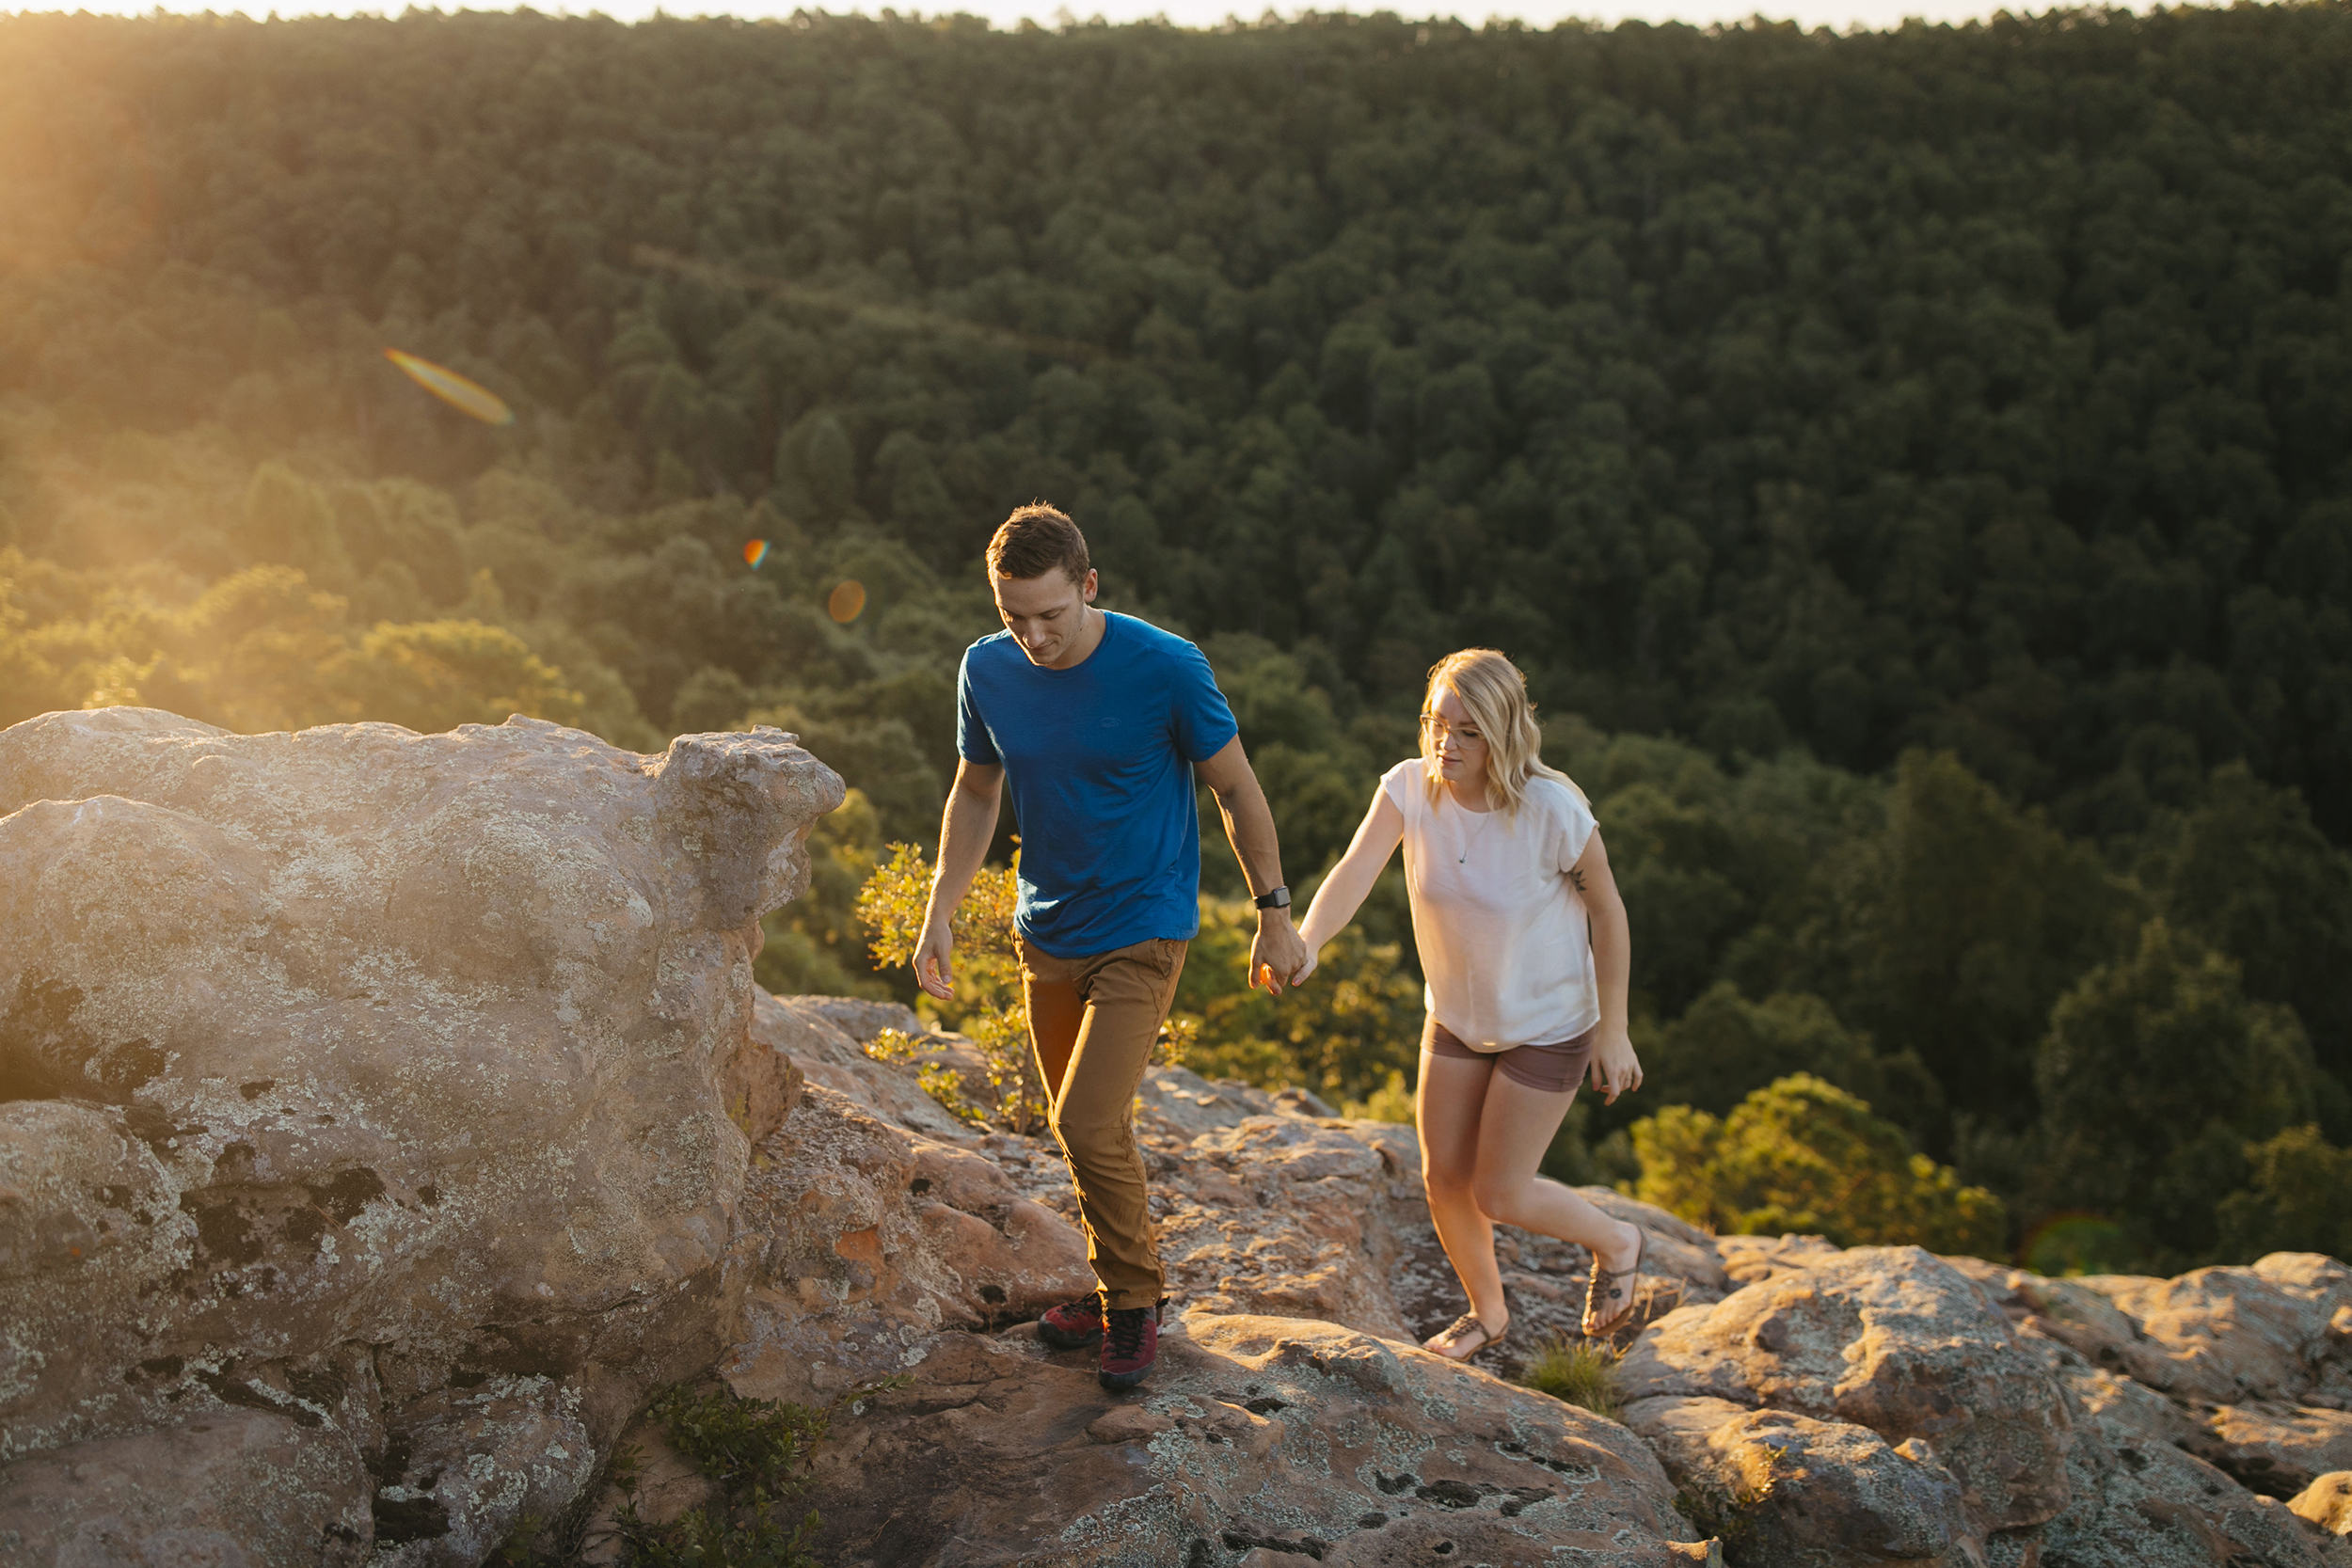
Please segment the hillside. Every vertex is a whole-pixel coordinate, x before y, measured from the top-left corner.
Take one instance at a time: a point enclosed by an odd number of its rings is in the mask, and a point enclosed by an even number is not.
[[[952,661],[992,622],[975,557],[1009,506],[1046,496],[1088,529],[1114,603],[1200,639],[1232,694],[1302,883],[1338,853],[1379,770],[1407,752],[1422,671],[1453,646],[1500,644],[1531,671],[1558,759],[1594,794],[1634,911],[1649,1103],[1585,1114],[1554,1155],[1565,1175],[1636,1178],[1632,1117],[1677,1101],[1716,1117],[1800,1067],[1867,1101],[1900,1136],[2004,1196],[2021,1246],[2051,1216],[2094,1213],[2116,1260],[2168,1265],[2331,1240],[2352,1113],[2352,8],[2316,4],[2046,17],[1841,38],[1781,28],[1473,29],[1375,16],[1196,34],[1152,26],[993,33],[969,21],[612,22],[516,13],[288,22],[0,18],[0,721],[111,701],[253,731],[373,717],[428,730],[528,711],[636,747],[758,719],[795,729],[860,792],[821,833],[817,892],[778,918],[762,976],[779,990],[878,990],[849,901],[887,839],[928,839],[949,768]],[[1181,1004],[1203,1023],[1201,1066],[1360,1100],[1410,1060],[1417,985],[1392,896],[1333,974],[1360,985],[1277,1006],[1239,992],[1215,914]],[[400,377],[388,346],[454,367],[506,400],[512,424],[471,422]],[[843,580],[866,592],[852,620],[827,613]]]

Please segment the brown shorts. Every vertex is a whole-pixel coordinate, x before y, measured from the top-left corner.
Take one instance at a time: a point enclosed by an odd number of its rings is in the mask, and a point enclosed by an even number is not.
[[[1435,1056],[1491,1061],[1513,1082],[1542,1092],[1564,1093],[1575,1090],[1588,1069],[1597,1034],[1597,1025],[1571,1039],[1553,1043],[1519,1045],[1491,1052],[1474,1051],[1430,1015],[1425,1025],[1422,1050]]]

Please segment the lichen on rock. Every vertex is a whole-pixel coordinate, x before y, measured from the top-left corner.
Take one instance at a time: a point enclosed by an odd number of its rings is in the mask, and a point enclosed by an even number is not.
[[[750,927],[805,885],[807,827],[843,798],[839,779],[780,732],[683,737],[652,758],[535,720],[423,736],[383,723],[243,736],[144,709],[48,714],[0,734],[0,1460],[81,1465],[124,1442],[176,1456],[198,1429],[267,1414],[323,1453],[347,1448],[369,1538],[384,1560],[476,1562],[521,1515],[569,1508],[646,1388],[717,1354],[724,1269],[753,1136],[771,1132],[790,1101],[790,1074],[751,1033]],[[176,1483],[168,1467],[122,1482],[161,1496]],[[2,1492],[0,1531],[24,1526]]]

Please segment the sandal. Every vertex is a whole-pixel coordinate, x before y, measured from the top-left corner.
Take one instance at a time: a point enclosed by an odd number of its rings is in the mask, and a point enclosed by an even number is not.
[[[1435,1338],[1444,1340],[1457,1340],[1474,1331],[1480,1336],[1479,1341],[1471,1349],[1455,1353],[1440,1350],[1431,1352],[1452,1360],[1466,1362],[1477,1354],[1502,1342],[1509,1329],[1508,1320],[1502,1332],[1490,1331],[1473,1310],[1463,1313]]]
[[[1585,1308],[1583,1332],[1587,1338],[1603,1338],[1610,1334],[1631,1314],[1634,1305],[1633,1285],[1638,1282],[1648,1233],[1637,1226],[1638,1240],[1634,1262],[1623,1270],[1604,1270],[1598,1265],[1597,1254],[1594,1255]],[[1596,1321],[1596,1314],[1603,1301],[1623,1301],[1605,1320]],[[1611,1282],[1603,1289],[1603,1280]]]

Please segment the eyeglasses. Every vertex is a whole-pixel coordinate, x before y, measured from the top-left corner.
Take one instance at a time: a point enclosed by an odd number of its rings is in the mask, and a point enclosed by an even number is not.
[[[1434,741],[1450,737],[1456,738],[1466,743],[1483,741],[1484,737],[1473,723],[1467,723],[1458,730],[1434,712],[1424,711],[1419,716],[1420,726]]]

